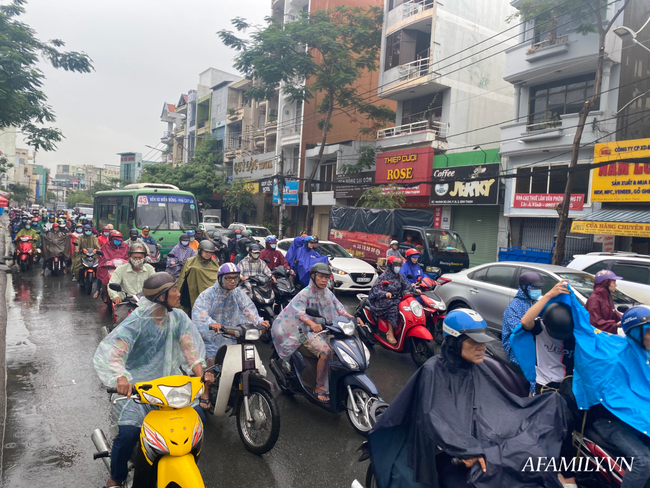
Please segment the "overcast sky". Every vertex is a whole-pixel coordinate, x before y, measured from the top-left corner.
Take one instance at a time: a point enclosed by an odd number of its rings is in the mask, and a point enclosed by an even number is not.
[[[28,0],[25,14],[19,19],[34,28],[41,40],[59,38],[66,42],[66,49],[87,52],[93,60],[95,71],[90,74],[79,74],[56,70],[45,64],[40,65],[47,78],[43,88],[57,116],[56,126],[64,132],[65,140],[58,145],[58,151],[49,153],[39,152],[36,163],[43,164],[55,170],[57,164],[120,164],[116,153],[130,151],[140,152],[150,160],[156,160],[160,153],[149,149],[145,145],[156,146],[167,126],[159,119],[164,102],[176,104],[180,95],[197,86],[199,73],[209,67],[236,73],[232,66],[233,52],[221,44],[216,32],[223,28],[230,28],[230,19],[240,16],[260,25],[271,12],[271,0]]]

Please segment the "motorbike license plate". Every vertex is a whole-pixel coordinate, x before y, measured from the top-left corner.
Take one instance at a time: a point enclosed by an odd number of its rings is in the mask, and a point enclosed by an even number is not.
[[[357,279],[357,282],[362,283],[366,283],[371,281],[372,279],[373,278],[362,277]]]

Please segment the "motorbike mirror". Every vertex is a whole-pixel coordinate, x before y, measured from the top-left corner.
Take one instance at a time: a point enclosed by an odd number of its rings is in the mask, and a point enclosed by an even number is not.
[[[168,256],[169,257],[175,258],[176,257],[175,254],[171,253],[169,253]]]
[[[476,243],[473,243],[471,248],[472,252],[475,252],[476,250]]]
[[[73,245],[76,247],[78,247],[79,244],[77,242],[73,242]]]
[[[122,286],[116,283],[109,283],[108,287],[112,290],[116,292],[121,292],[122,290]]]
[[[161,237],[157,240],[160,242],[162,242],[164,239],[164,237]]]
[[[95,250],[96,254],[102,256],[105,254],[100,250]]]
[[[306,310],[306,314],[312,317],[319,318],[321,318],[321,316],[316,308],[310,307],[309,306]]]

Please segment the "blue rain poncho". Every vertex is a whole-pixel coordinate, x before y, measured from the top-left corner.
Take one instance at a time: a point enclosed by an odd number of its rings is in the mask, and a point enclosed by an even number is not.
[[[218,323],[226,327],[247,323],[258,324],[264,320],[259,315],[255,306],[244,290],[238,287],[230,291],[223,289],[218,281],[213,286],[201,292],[196,301],[192,310],[192,319],[202,337],[205,344],[207,357],[214,357],[221,346],[236,343],[235,339],[218,333],[209,328],[210,323]]]
[[[125,376],[130,383],[148,381],[166,376],[181,374],[181,366],[188,372],[198,364],[205,366],[205,345],[196,327],[185,313],[178,309],[168,312],[164,306],[142,299],[136,309],[110,334],[99,344],[93,359],[95,369],[100,379],[106,386],[115,387],[119,377]],[[140,426],[147,413],[155,407],[124,400],[116,405],[117,425],[127,425]]]
[[[413,284],[417,282],[419,277],[424,278],[424,273],[421,268],[419,264],[412,262],[410,258],[407,258],[401,266],[400,273],[406,278],[409,283]],[[407,278],[410,273],[414,278]]]
[[[296,252],[295,260],[293,260],[298,262],[290,265],[304,286],[308,286],[310,279],[309,273],[312,266],[318,263],[322,263],[329,264],[328,257],[321,254],[315,249],[310,249],[308,246],[308,242],[303,242],[302,247],[298,248]]]

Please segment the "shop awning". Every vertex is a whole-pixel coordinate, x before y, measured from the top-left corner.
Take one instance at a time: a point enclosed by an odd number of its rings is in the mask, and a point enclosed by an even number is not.
[[[646,209],[630,208],[619,208],[615,209],[605,209],[598,211],[578,220],[574,220],[571,227],[571,232],[587,234],[624,236],[639,237],[650,237],[650,208]]]

